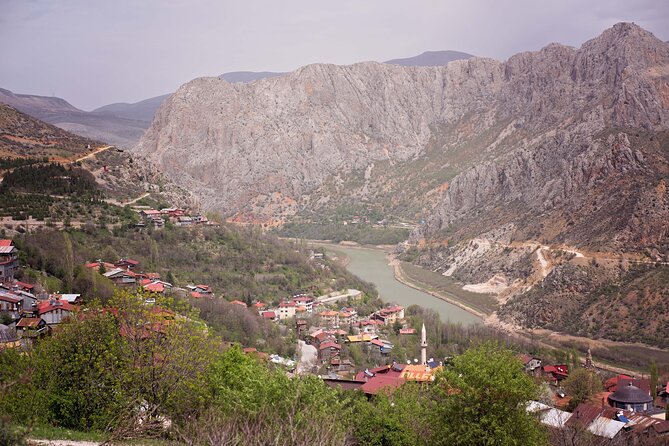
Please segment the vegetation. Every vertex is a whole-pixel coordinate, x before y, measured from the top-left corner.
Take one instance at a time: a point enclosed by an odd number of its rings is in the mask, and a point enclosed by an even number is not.
[[[498,309],[498,305],[493,295],[487,294],[470,292],[462,289],[462,286],[450,278],[438,273],[433,272],[427,269],[405,262],[401,262],[401,271],[413,282],[431,292],[444,295],[460,302],[469,307],[486,314],[490,314]]]
[[[48,163],[49,161],[48,157],[36,158],[7,157],[0,157],[0,170],[13,169],[19,167],[42,163]]]
[[[132,438],[161,438],[191,445],[220,444],[334,445],[345,444],[385,445],[422,444],[542,444],[541,427],[524,409],[524,403],[536,394],[535,386],[511,351],[490,342],[471,348],[440,373],[434,384],[407,384],[394,393],[379,395],[370,401],[357,392],[331,390],[316,376],[289,377],[281,370],[259,361],[254,355],[243,354],[239,347],[227,347],[206,329],[191,307],[167,299],[159,300],[155,306],[146,306],[144,296],[120,291],[105,307],[91,305],[77,317],[69,320],[25,355],[10,350],[0,352],[0,411],[36,432],[50,426],[100,434],[108,441]],[[0,433],[16,432],[4,419]]]
[[[568,408],[569,410],[573,410],[580,404],[587,401],[592,396],[603,389],[602,380],[593,371],[578,367],[572,367],[571,371],[568,378],[564,380],[563,385],[568,394],[571,398]]]
[[[224,226],[186,229],[177,228],[149,231],[119,228],[112,231],[88,226],[80,230],[49,231],[27,234],[14,238],[24,263],[34,270],[45,271],[63,281],[65,289],[80,292],[102,286],[91,282],[91,276],[82,265],[98,259],[114,262],[120,258],[132,258],[139,261],[143,269],[160,273],[165,278],[169,272],[178,284],[203,283],[212,286],[217,293],[225,291],[225,298],[242,300],[249,303],[254,299],[274,303],[296,292],[311,292],[318,295],[328,290],[355,288],[373,296],[377,293],[372,286],[358,279],[343,268],[330,262],[323,268],[314,267],[296,247],[253,229],[247,230]],[[72,250],[72,265],[68,265],[66,254],[68,239]],[[75,281],[67,279],[71,275]]]
[[[354,224],[345,225],[341,223],[287,223],[277,232],[280,236],[287,237],[303,238],[317,240],[329,240],[336,243],[343,241],[353,241],[361,244],[374,245],[387,245],[396,244],[407,239],[409,235],[409,229],[392,227],[374,227],[369,224]]]

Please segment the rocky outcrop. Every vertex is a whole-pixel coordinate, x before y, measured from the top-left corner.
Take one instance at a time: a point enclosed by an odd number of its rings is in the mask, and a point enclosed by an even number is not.
[[[669,95],[666,81],[669,68],[669,49],[652,35],[633,24],[619,24],[577,49],[552,44],[538,52],[518,54],[504,63],[480,58],[452,62],[442,67],[400,67],[368,62],[349,66],[309,65],[284,76],[243,84],[232,84],[217,78],[199,78],[181,87],[162,107],[136,150],[202,196],[204,205],[229,215],[240,212],[267,213],[279,218],[309,205],[308,197],[334,175],[365,169],[379,160],[400,165],[423,157],[430,143],[448,156],[490,131],[497,137],[487,145],[475,147],[461,160],[452,160],[456,173],[476,161],[495,161],[477,166],[455,181],[438,214],[442,221],[454,220],[490,195],[496,195],[501,181],[511,194],[534,193],[526,183],[512,184],[513,173],[505,163],[524,163],[542,149],[548,155],[558,147],[578,145],[583,153],[592,151],[582,145],[594,146],[593,136],[607,128],[629,127],[650,129],[667,128]],[[568,194],[569,185],[551,185],[543,195]],[[554,160],[536,161],[535,169],[544,170]],[[478,177],[482,179],[474,192],[468,185]],[[436,131],[441,126],[450,129],[445,136]],[[281,208],[281,201],[297,203]]]

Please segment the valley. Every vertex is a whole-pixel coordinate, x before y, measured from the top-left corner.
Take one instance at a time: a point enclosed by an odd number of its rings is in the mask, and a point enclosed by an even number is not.
[[[626,12],[624,5],[580,5],[578,21],[568,6],[485,5],[498,16],[491,22],[471,5],[357,5],[228,4],[204,2],[112,2],[103,6],[81,1],[58,8],[39,2],[0,5],[2,20],[0,46],[13,57],[0,70],[1,85],[54,94],[47,96],[0,90],[0,445],[81,444],[347,446],[525,445],[530,446],[655,446],[669,440],[669,43],[650,31],[669,17],[653,0]],[[411,55],[379,62],[369,60],[374,55]],[[465,50],[421,51],[435,46]],[[624,16],[646,19],[614,23]],[[533,10],[551,16],[551,26]],[[106,103],[139,96],[140,101]],[[519,20],[534,16],[532,27]]]

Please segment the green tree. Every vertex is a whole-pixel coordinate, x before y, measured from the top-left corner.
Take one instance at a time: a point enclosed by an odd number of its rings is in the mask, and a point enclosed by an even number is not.
[[[657,394],[658,380],[658,368],[655,360],[653,358],[649,368],[650,380],[650,384],[651,394],[654,399]]]
[[[526,406],[527,402],[536,398],[538,391],[537,386],[530,377],[523,372],[522,365],[512,351],[503,348],[492,342],[487,342],[469,350],[453,359],[452,366],[438,374],[434,387],[437,403],[433,411],[434,445],[539,445],[545,443],[544,430],[533,415],[527,413]]]
[[[434,407],[434,402],[427,387],[417,383],[407,383],[391,393],[379,393],[370,403],[365,397],[355,402],[355,416],[353,420],[353,433],[358,443],[371,446],[381,446],[424,445],[428,443],[431,436],[430,415]]]
[[[124,341],[120,335],[118,326],[111,314],[98,313],[85,318],[74,319],[62,324],[50,339],[39,344],[35,354],[35,372],[34,381],[47,412],[47,420],[65,427],[83,430],[94,429],[104,429],[124,407],[128,389],[132,384],[130,364]]]
[[[581,403],[586,401],[594,394],[602,390],[602,383],[600,378],[595,373],[587,369],[579,368],[571,371],[568,378],[563,381],[563,385],[567,393],[571,398],[569,405],[570,410],[572,410]]]

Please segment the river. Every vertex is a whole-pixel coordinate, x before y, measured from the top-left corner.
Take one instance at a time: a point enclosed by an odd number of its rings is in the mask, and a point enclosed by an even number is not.
[[[346,267],[349,271],[365,281],[375,284],[382,300],[386,302],[399,304],[406,307],[413,304],[432,309],[438,312],[442,320],[469,325],[481,322],[481,319],[457,306],[426,293],[408,286],[400,282],[395,278],[393,268],[388,264],[385,252],[379,249],[365,249],[338,245],[334,247],[326,247],[345,254],[351,260]]]

